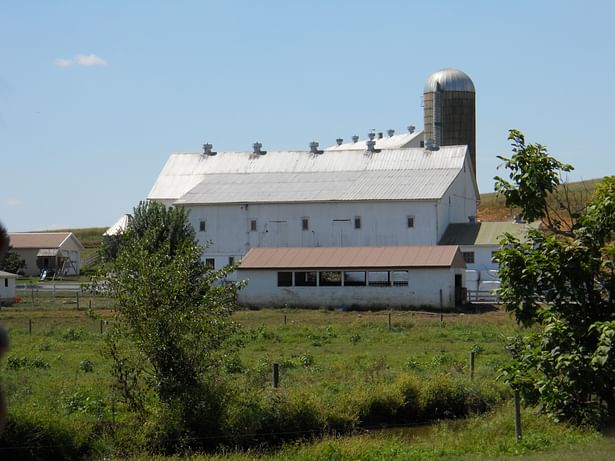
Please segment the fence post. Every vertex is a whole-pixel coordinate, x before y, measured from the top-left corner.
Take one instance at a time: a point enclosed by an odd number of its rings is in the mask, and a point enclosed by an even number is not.
[[[391,312],[389,312],[388,315],[388,329],[391,330],[392,328],[391,316]]]
[[[56,296],[56,286],[55,281],[52,285],[52,295],[54,299]]]
[[[28,325],[29,332],[30,337],[32,334],[32,321],[33,320],[29,319],[29,327]]]
[[[100,333],[102,336],[103,332],[103,321],[101,318],[100,323]]]
[[[279,384],[279,365],[276,363],[273,364],[272,375],[272,387],[274,388],[278,388]]]
[[[77,290],[76,294],[77,308],[78,311],[80,308],[79,293]]]
[[[34,286],[31,282],[31,294],[32,304],[34,307]]]
[[[475,358],[475,351],[471,351],[470,354],[470,380],[472,381],[474,376]]]
[[[516,441],[520,441],[522,437],[521,423],[520,406],[520,401],[519,390],[515,388],[514,392],[514,396],[515,418],[515,429]]]
[[[286,327],[287,323],[287,316],[285,313],[284,318],[284,324]]]

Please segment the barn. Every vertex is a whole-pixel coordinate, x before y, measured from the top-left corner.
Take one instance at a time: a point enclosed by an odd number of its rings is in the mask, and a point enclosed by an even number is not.
[[[311,260],[342,249],[356,255],[373,254],[374,247],[392,257],[399,251],[413,247],[430,248],[428,253],[438,262],[436,255],[449,227],[475,222],[479,193],[476,179],[475,102],[474,85],[466,74],[456,69],[444,69],[429,76],[424,87],[424,130],[418,131],[412,126],[400,134],[391,129],[371,132],[362,140],[354,134],[349,142],[339,137],[331,146],[321,149],[314,140],[306,150],[270,151],[259,142],[254,143],[251,151],[216,152],[210,143],[203,144],[203,152],[171,154],[151,190],[147,199],[189,209],[189,219],[204,250],[203,261],[215,268],[241,261],[238,271],[230,278],[251,280],[240,296],[244,304],[292,302],[323,305],[349,304],[341,299],[356,292],[344,283],[345,273],[364,272],[366,285],[357,288],[358,292],[379,294],[365,302],[386,305],[425,305],[447,307],[460,301],[455,295],[456,282],[464,284],[463,277],[451,280],[451,274],[459,275],[459,248],[452,244],[450,264],[433,268],[408,258],[402,266],[375,265],[370,258],[363,260],[363,266],[303,266],[300,259]],[[370,284],[370,274],[385,273],[390,277],[400,270],[408,272],[412,284],[423,277],[439,284],[428,294],[419,289],[404,288],[392,282],[385,291]],[[277,286],[279,272],[290,272],[295,285],[297,273],[316,273],[317,287]],[[251,267],[251,261],[275,255],[277,249],[293,251],[292,265]],[[320,286],[321,273],[335,272],[341,286]],[[447,276],[430,277],[434,269]]]
[[[39,276],[45,271],[66,275],[79,275],[81,264],[81,252],[84,248],[76,236],[71,232],[27,232],[22,233],[9,233],[11,249],[21,257],[27,263],[23,273],[28,276]]]

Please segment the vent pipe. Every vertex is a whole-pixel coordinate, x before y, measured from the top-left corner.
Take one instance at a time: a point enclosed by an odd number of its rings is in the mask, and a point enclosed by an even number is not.
[[[267,151],[265,151],[261,150],[262,146],[262,144],[258,142],[255,142],[253,145],[253,153],[259,155],[263,155],[267,153]]]
[[[313,141],[309,143],[310,151],[313,154],[322,154],[323,152],[322,150],[318,150],[319,144],[318,142],[314,141]]]
[[[336,144],[339,146],[343,144],[343,138],[337,138],[336,140]]]
[[[208,143],[204,143],[202,147],[203,147],[203,155],[213,156],[217,154],[217,152],[212,151],[212,144]]]

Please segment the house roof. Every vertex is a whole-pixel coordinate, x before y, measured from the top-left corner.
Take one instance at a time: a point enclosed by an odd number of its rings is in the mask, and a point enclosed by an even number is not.
[[[523,241],[526,233],[534,225],[525,223],[503,222],[480,222],[476,223],[450,223],[440,241],[441,245],[498,245],[501,237],[504,233],[509,233]]]
[[[391,193],[399,199],[422,199],[440,197],[463,168],[467,153],[467,146],[445,146],[434,152],[419,148],[399,149],[386,149],[373,153],[366,150],[326,150],[319,155],[306,151],[275,151],[260,155],[249,152],[222,152],[213,156],[201,154],[173,154],[168,160],[148,196],[151,200],[176,200],[180,203],[226,203],[267,201],[271,202],[374,199],[374,194],[393,199]]]
[[[80,248],[84,248],[82,244],[72,232],[34,232],[30,233],[9,233],[10,245],[15,249],[59,248],[68,240],[73,238]]]
[[[16,274],[11,273],[3,271],[0,271],[0,277],[5,278],[18,278],[18,275]]]
[[[396,247],[353,247],[279,248],[252,248],[242,260],[238,270],[247,269],[356,269],[419,268],[466,267],[463,258],[457,246],[398,246]]]

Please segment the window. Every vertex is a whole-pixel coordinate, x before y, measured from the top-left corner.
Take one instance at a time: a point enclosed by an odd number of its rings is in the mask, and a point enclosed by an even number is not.
[[[344,272],[344,286],[366,286],[366,272],[352,272]]]
[[[250,231],[254,232],[257,231],[257,221],[256,219],[252,219],[250,222]]]
[[[229,256],[228,263],[229,265],[233,265],[235,261],[234,256]]]
[[[377,271],[372,272],[368,272],[368,286],[377,286],[379,287],[390,286],[389,273],[388,271]]]
[[[361,229],[361,217],[359,216],[355,216],[354,219],[354,228],[357,229]]]
[[[279,272],[277,273],[278,279],[277,286],[280,287],[287,287],[292,286],[292,272]]]
[[[317,272],[313,271],[308,272],[295,272],[295,286],[317,286]]]
[[[393,285],[394,286],[408,286],[408,282],[409,278],[408,275],[408,271],[392,271],[391,273],[391,277]]]
[[[201,232],[205,232],[206,230],[206,221],[204,220],[200,220],[199,223],[199,231]]]
[[[321,271],[319,274],[319,286],[341,286],[342,276],[342,272],[332,271]]]
[[[303,217],[302,220],[302,230],[305,231],[309,230],[309,218],[307,217]]]
[[[5,287],[8,287],[8,278],[6,278],[5,277],[4,282]]]
[[[215,258],[206,258],[205,261],[205,265],[210,269],[215,269]]]
[[[407,216],[407,228],[414,228],[414,216]]]
[[[470,252],[462,252],[463,257],[466,264],[470,264],[475,262],[474,252],[472,251]]]

